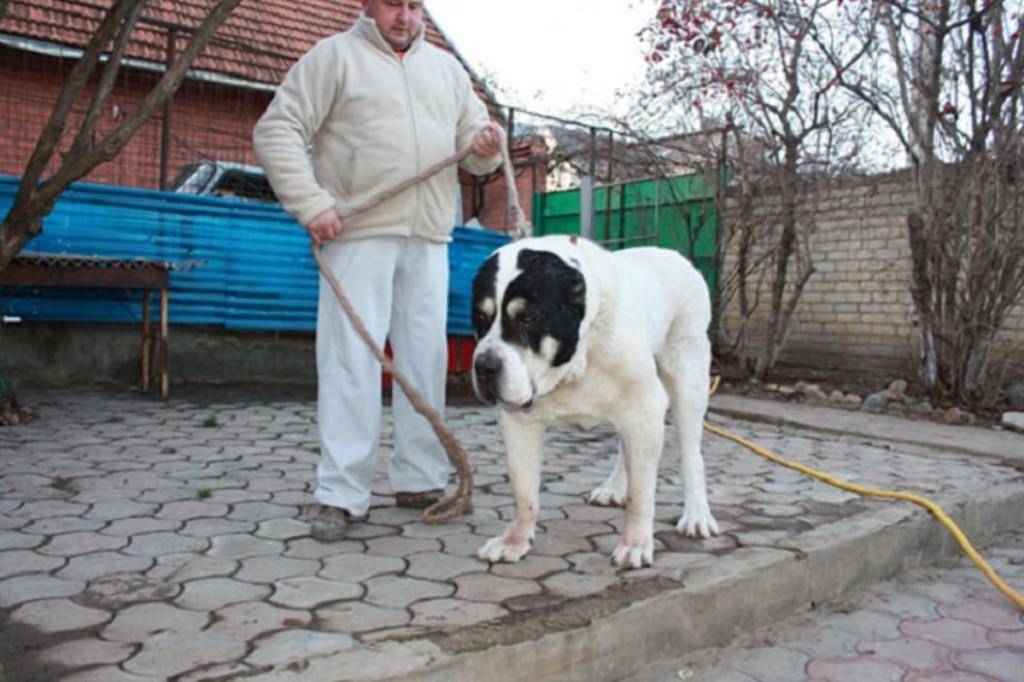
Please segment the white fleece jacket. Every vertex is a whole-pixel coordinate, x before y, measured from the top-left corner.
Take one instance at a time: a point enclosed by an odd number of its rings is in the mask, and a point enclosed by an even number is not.
[[[468,146],[477,132],[489,123],[487,110],[474,91],[467,73],[452,55],[424,41],[422,29],[402,59],[398,57],[380,33],[374,20],[362,14],[352,29],[321,41],[291,68],[253,133],[255,151],[282,206],[304,226],[332,206],[342,214]],[[457,169],[453,166],[360,216],[344,221],[340,239],[382,235],[416,236],[436,241],[448,241],[456,218]],[[487,159],[471,155],[460,165],[473,174],[491,173],[500,163],[500,154]]]

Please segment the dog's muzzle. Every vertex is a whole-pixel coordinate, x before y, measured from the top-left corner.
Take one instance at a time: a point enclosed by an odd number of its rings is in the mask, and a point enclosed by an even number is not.
[[[502,369],[502,361],[495,353],[485,352],[476,358],[473,366],[474,386],[478,399],[487,404],[494,404],[499,400],[498,385]]]

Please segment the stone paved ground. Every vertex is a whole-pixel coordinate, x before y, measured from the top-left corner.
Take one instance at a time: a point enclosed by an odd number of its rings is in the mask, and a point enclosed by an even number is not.
[[[798,682],[802,680],[841,682],[1018,682],[1024,678],[1024,615],[991,587],[981,574],[966,559],[954,570],[918,569],[896,580],[871,587],[856,597],[829,604],[822,609],[746,635],[728,647],[702,651],[675,661],[663,662],[628,679],[652,682],[677,682],[681,680],[725,682]],[[1024,533],[1007,535],[986,551],[987,558],[999,574],[1018,590],[1024,590]]]
[[[446,416],[476,465],[474,513],[439,527],[421,524],[417,512],[395,508],[385,482],[378,484],[369,520],[340,543],[324,544],[311,540],[303,516],[317,461],[313,403],[301,400],[201,403],[178,399],[164,405],[125,393],[69,392],[22,396],[41,418],[21,427],[0,429],[0,607],[6,619],[0,652],[10,680],[224,679],[266,671],[280,665],[395,644],[407,666],[429,659],[418,643],[424,635],[519,614],[524,616],[659,574],[678,582],[696,567],[739,565],[748,546],[794,552],[786,543],[836,520],[865,517],[890,503],[864,500],[775,467],[720,439],[705,438],[711,504],[724,534],[708,541],[681,539],[672,532],[682,494],[675,455],[665,457],[658,490],[656,563],[654,568],[617,575],[608,562],[622,524],[622,510],[588,507],[581,498],[608,473],[617,445],[611,431],[551,431],[544,470],[541,526],[534,551],[521,564],[489,566],[473,557],[480,544],[503,528],[513,511],[494,411],[481,408],[452,408]],[[999,483],[1022,478],[1015,469],[959,456],[925,457],[845,438],[720,419],[724,426],[786,455],[858,482],[913,489],[949,503],[973,498]],[[385,424],[384,454],[390,446],[390,426]]]

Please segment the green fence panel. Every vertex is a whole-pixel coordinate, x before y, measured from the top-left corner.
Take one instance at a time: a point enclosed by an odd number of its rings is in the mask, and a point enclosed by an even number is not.
[[[699,174],[639,181],[597,188],[594,193],[594,239],[611,250],[642,246],[659,246],[677,251],[687,257],[702,273],[712,292],[716,291],[718,274],[716,270],[717,240],[719,217],[713,201],[716,179]],[[580,189],[534,195],[534,230],[538,236],[558,234],[580,234]]]

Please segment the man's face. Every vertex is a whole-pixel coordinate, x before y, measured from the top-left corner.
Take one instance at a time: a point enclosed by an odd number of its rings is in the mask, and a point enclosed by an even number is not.
[[[423,0],[363,0],[364,11],[366,15],[376,21],[379,31],[395,51],[402,52],[408,48],[421,29],[423,22]]]

